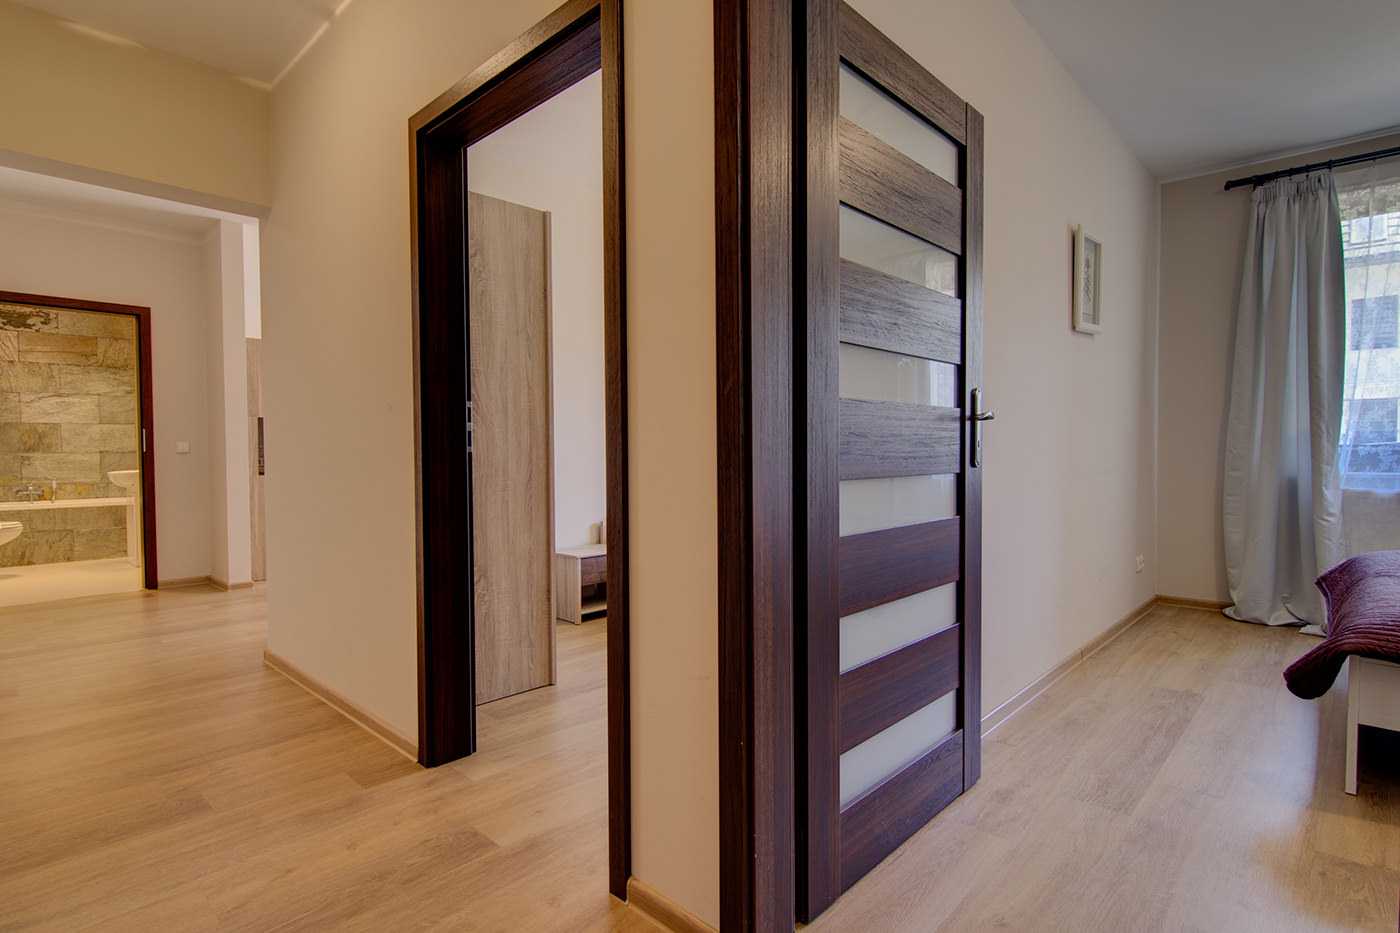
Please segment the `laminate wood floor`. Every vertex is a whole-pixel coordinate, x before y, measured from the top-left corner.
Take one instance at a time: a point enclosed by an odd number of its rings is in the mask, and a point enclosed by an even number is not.
[[[482,752],[470,760],[425,772],[260,662],[266,623],[262,593],[191,589],[0,610],[0,929],[229,930],[340,929],[588,930],[653,928],[606,897],[604,623],[559,627],[559,684],[481,708]],[[1160,607],[1003,725],[985,742],[984,778],[813,924],[822,930],[1395,930],[1400,880],[1400,740],[1381,731],[1364,735],[1360,797],[1341,793],[1345,693],[1311,704],[1288,695],[1278,675],[1287,662],[1315,642],[1293,631],[1241,625],[1202,611]]]
[[[0,929],[221,930],[359,929],[582,930],[655,928],[607,897],[605,621],[559,628],[559,685],[485,705],[479,711],[481,754],[451,766],[425,771],[263,664],[265,607],[263,592],[186,589],[0,610]]]
[[[1317,641],[1296,631],[1231,622],[1216,612],[1159,607],[992,733],[984,744],[983,779],[858,884],[813,925],[820,930],[1292,931],[1297,930],[1396,930],[1400,883],[1400,743],[1396,734],[1376,731],[1362,735],[1360,796],[1342,792],[1346,695],[1340,685],[1319,702],[1301,701],[1285,691],[1280,671]]]

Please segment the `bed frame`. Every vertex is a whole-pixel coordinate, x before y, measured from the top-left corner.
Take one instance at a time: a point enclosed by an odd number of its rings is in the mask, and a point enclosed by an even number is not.
[[[1345,786],[1345,792],[1354,796],[1357,792],[1357,751],[1359,727],[1365,725],[1400,731],[1400,665],[1352,655],[1348,660],[1348,710]]]

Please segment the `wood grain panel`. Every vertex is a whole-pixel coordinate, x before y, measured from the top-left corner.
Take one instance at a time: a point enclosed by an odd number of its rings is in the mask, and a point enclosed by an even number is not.
[[[841,57],[871,80],[887,89],[891,94],[959,143],[965,142],[965,102],[902,49],[843,1],[840,5],[839,28],[839,45]]]
[[[966,732],[964,755],[964,790],[977,782],[981,768],[981,735],[977,725],[981,717],[982,492],[982,469],[968,466],[963,470],[959,513],[963,516],[962,579],[960,590],[960,616],[963,633],[962,658],[963,680],[961,722]],[[984,202],[983,149],[984,124],[982,115],[969,105],[967,109],[967,146],[963,154],[962,176],[967,186],[965,201],[965,247],[962,290],[966,307],[963,331],[963,407],[970,412],[970,388],[981,386],[983,375],[983,220]],[[970,422],[965,422],[970,439]]]
[[[554,633],[551,599],[553,548],[549,308],[549,225],[547,213],[471,192],[468,196],[468,233],[471,388],[475,429],[471,459],[472,475],[477,703],[483,703],[553,683]]]
[[[720,927],[736,933],[793,929],[795,904],[793,671],[794,315],[794,139],[793,4],[779,0],[718,0],[713,4],[715,73],[716,337],[718,479],[719,757]]]
[[[839,573],[840,615],[845,616],[955,581],[959,578],[961,536],[959,519],[954,518],[887,529],[839,538]]]
[[[841,399],[839,408],[840,428],[840,479],[853,479],[955,473],[959,470],[961,415],[957,409],[925,406],[895,402]]]
[[[607,576],[607,559],[605,555],[595,557],[585,558],[580,561],[581,584],[585,586],[606,582]]]
[[[800,48],[795,52],[806,74],[806,105],[796,107],[799,123],[794,136],[806,151],[795,160],[798,178],[795,278],[805,292],[805,313],[796,314],[796,372],[799,472],[805,469],[806,493],[797,495],[794,534],[795,619],[796,657],[797,833],[797,917],[807,923],[833,902],[840,890],[838,850],[839,777],[837,688],[840,664],[837,574],[839,523],[839,336],[841,325],[841,279],[839,249],[839,155],[835,129],[839,111],[837,35],[837,0],[810,0],[803,7],[807,26],[793,31]]]
[[[621,0],[598,0],[601,36],[603,144],[604,328],[606,432],[606,530],[608,589],[607,647],[609,830],[609,889],[618,899],[625,898],[631,871],[630,607],[628,574],[630,529],[628,433],[628,395],[624,155],[623,32]]]
[[[840,199],[847,204],[955,254],[962,253],[962,194],[957,188],[851,121],[841,118],[838,123]]]
[[[602,38],[599,23],[598,2],[588,3],[570,2],[556,11],[556,15],[570,7],[575,8],[575,20],[530,53],[535,55],[530,68],[507,72],[483,94],[471,101],[472,105],[452,112],[427,128],[428,134],[458,139],[469,146],[599,70]]]
[[[956,364],[962,361],[962,302],[934,290],[917,285],[848,260],[840,261],[840,338],[843,342]]]
[[[846,807],[840,816],[842,888],[849,888],[961,793],[963,780],[963,734],[960,730],[951,734],[926,754]]]
[[[839,750],[843,753],[959,687],[960,655],[960,634],[957,626],[952,626],[926,638],[861,665],[841,675],[839,685],[840,731]]]

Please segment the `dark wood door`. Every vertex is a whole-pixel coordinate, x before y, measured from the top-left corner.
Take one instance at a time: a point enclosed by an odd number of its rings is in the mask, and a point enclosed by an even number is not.
[[[807,484],[798,504],[799,594],[804,600],[798,615],[799,917],[811,919],[977,780],[980,770],[980,473],[973,407],[981,377],[982,116],[844,3],[821,0],[809,5],[801,52],[808,70],[801,214],[804,218],[806,311],[799,320],[802,439]]]

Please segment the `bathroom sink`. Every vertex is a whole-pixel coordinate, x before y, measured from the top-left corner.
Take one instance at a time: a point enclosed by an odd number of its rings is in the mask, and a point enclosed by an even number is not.
[[[119,470],[109,471],[107,474],[108,479],[113,483],[125,489],[133,489],[139,484],[139,470]]]

